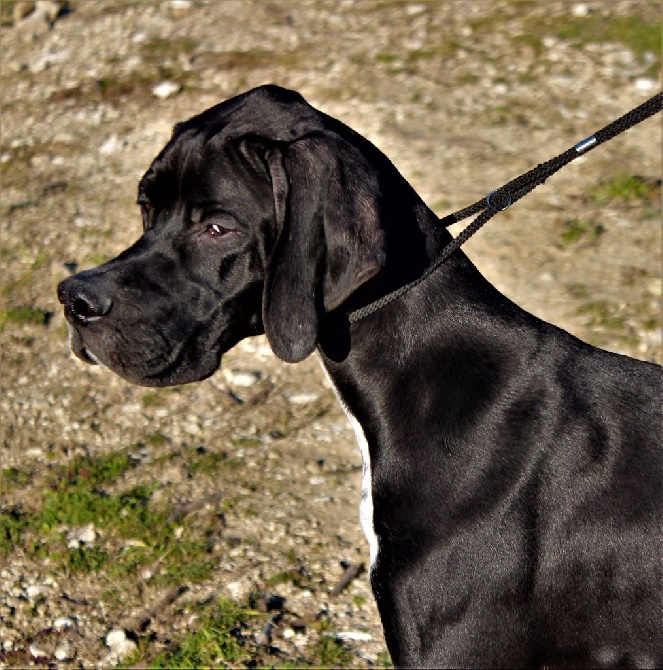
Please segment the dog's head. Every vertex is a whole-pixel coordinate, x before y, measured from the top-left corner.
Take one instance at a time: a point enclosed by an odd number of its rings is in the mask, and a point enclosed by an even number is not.
[[[72,349],[83,360],[102,363],[129,381],[153,387],[203,380],[218,368],[222,354],[244,337],[265,332],[276,355],[288,362],[301,361],[316,348],[321,318],[341,305],[361,285],[378,273],[384,262],[384,235],[380,223],[381,196],[380,171],[374,161],[387,160],[372,144],[342,124],[312,108],[299,94],[273,86],[264,86],[224,102],[175,127],[172,137],[140,181],[138,202],[142,210],[143,233],[139,240],[115,259],[63,281],[57,290],[70,326]]]

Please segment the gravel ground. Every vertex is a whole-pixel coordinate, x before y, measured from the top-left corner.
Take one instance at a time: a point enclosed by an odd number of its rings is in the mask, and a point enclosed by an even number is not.
[[[261,337],[238,345],[212,379],[192,386],[155,390],[132,387],[105,370],[81,364],[68,353],[65,324],[54,293],[58,280],[117,254],[138,236],[141,222],[134,203],[137,180],[169,136],[173,124],[249,87],[272,81],[299,90],[312,103],[349,124],[381,147],[440,216],[466,205],[525,170],[557,154],[659,91],[660,3],[648,0],[589,2],[506,0],[385,1],[97,0],[29,3],[0,2],[1,71],[0,215],[0,666],[100,667],[119,663],[161,666],[178,663],[356,666],[389,664],[365,572],[335,590],[346,568],[367,562],[368,551],[356,517],[362,464],[353,436],[314,357],[294,367],[278,362]],[[523,307],[596,345],[661,363],[661,124],[654,118],[579,159],[493,222],[467,244],[467,252],[490,280]]]

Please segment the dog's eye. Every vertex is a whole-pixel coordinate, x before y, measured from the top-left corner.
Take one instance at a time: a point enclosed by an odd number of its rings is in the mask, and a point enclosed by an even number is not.
[[[203,213],[202,218],[208,235],[215,237],[220,237],[237,231],[237,223],[233,216],[224,211],[212,210]]]
[[[215,236],[222,236],[233,231],[217,223],[207,225],[207,230],[210,235]]]

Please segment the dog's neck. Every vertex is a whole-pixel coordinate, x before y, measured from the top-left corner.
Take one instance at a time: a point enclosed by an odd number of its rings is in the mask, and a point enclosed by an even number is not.
[[[479,385],[490,395],[489,386],[498,384],[536,343],[537,335],[531,319],[524,318],[522,310],[506,298],[486,280],[460,250],[420,284],[384,307],[352,324],[347,323],[347,312],[329,317],[320,334],[319,350],[326,368],[342,400],[364,428],[370,443],[380,445],[379,435],[398,435],[404,427],[387,425],[392,417],[402,417],[404,406],[420,413],[432,412],[442,435],[456,436],[461,426],[479,409],[471,406]],[[417,240],[416,245],[390,258],[382,280],[379,275],[355,308],[381,296],[422,274],[451,237],[436,225],[437,219],[430,210],[421,210],[411,240]],[[435,407],[427,406],[428,389],[435,398]],[[513,328],[519,332],[513,337],[505,337]],[[387,411],[390,405],[400,407],[400,411]],[[408,268],[406,275],[400,268]]]
[[[342,307],[346,313],[362,307],[416,280],[424,274],[428,267],[432,265],[452,238],[432,211],[409,188],[408,183],[404,182],[393,189],[386,204],[381,218],[384,235],[384,247],[386,263],[377,275],[357,290]]]

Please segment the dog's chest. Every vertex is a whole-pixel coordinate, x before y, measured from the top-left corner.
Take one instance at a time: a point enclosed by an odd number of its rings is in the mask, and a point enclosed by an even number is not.
[[[340,405],[347,417],[354,431],[362,457],[362,473],[361,500],[359,508],[359,516],[361,524],[369,545],[369,551],[370,569],[374,566],[378,553],[378,539],[375,532],[373,519],[374,511],[372,492],[372,478],[370,452],[365,433],[361,425],[348,406],[332,379],[322,360],[320,360],[321,366],[329,382]]]

